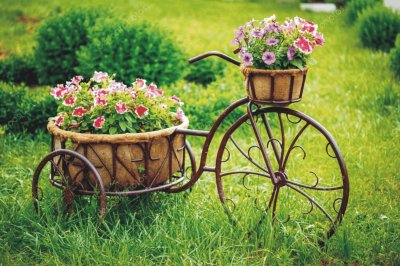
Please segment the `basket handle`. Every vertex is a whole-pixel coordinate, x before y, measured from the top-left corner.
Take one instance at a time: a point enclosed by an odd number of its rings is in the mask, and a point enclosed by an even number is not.
[[[191,64],[206,58],[210,56],[216,56],[221,58],[237,66],[240,66],[240,62],[227,55],[217,51],[209,51],[196,56],[189,59],[188,62]]]

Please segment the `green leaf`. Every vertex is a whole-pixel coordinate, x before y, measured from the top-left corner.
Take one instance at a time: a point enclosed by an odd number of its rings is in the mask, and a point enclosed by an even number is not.
[[[119,121],[119,125],[122,131],[125,132],[127,128],[127,126],[126,122],[122,121]]]
[[[303,64],[301,60],[297,58],[296,58],[290,62],[291,64],[292,65],[296,67],[301,70],[305,69],[303,68]]]
[[[117,132],[117,128],[115,127],[110,127],[109,132],[111,134],[116,134]]]

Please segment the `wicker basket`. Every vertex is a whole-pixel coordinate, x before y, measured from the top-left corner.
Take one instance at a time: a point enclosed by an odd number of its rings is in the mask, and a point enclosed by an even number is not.
[[[164,183],[176,173],[183,170],[185,139],[184,135],[174,133],[176,128],[188,128],[188,119],[185,117],[179,126],[169,128],[153,132],[132,134],[118,134],[114,135],[100,134],[85,134],[72,132],[63,130],[55,126],[53,122],[49,122],[48,129],[53,137],[53,142],[52,149],[55,150],[65,148],[73,150],[83,155],[93,163],[103,180],[105,188],[110,191],[117,191],[139,189],[155,187]],[[62,164],[59,168],[64,170],[63,174],[71,178],[73,182],[79,184],[83,188],[88,190],[93,189],[96,185],[96,180],[92,173],[87,173],[87,169],[77,160],[73,158],[66,158],[66,160],[59,160],[55,157],[55,163]]]
[[[306,68],[303,70],[298,69],[280,70],[264,70],[245,67],[242,64],[241,71],[245,78],[244,82],[247,93],[249,97],[253,102],[277,105],[287,105],[301,100],[308,69]]]

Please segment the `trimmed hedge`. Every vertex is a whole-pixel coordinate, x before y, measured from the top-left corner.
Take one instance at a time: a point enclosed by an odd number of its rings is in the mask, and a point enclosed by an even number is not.
[[[181,78],[184,68],[185,59],[181,50],[176,46],[174,41],[165,33],[145,23],[130,25],[114,19],[114,21],[103,21],[90,30],[87,45],[81,47],[77,53],[78,57],[78,65],[74,70],[87,78],[95,71],[104,71],[110,73],[116,73],[118,79],[126,83],[130,83],[138,77],[143,78],[151,82],[162,85],[172,83]]]
[[[32,55],[25,56],[17,55],[13,55],[3,60],[0,60],[0,80],[7,82],[21,83],[25,83],[27,85],[34,85],[38,84],[38,80],[36,68],[34,59]]]
[[[49,117],[54,116],[57,110],[57,104],[52,96],[48,95],[43,95],[43,97],[31,97],[28,92],[29,88],[21,87],[17,87],[13,85],[9,85],[4,83],[0,83],[0,102],[2,103],[0,109],[0,125],[6,126],[6,131],[13,132],[21,132],[34,133],[38,131],[45,130]]]
[[[94,26],[96,19],[100,16],[100,12],[93,9],[76,9],[45,21],[45,22],[39,29],[36,37],[37,45],[35,48],[35,58],[38,74],[39,84],[53,85],[58,83],[62,83],[76,75],[74,68],[78,63],[76,52],[80,47],[87,44],[88,40],[88,29]]]
[[[351,0],[347,5],[344,13],[346,22],[351,25],[355,23],[362,12],[366,10],[375,6],[376,5],[383,6],[383,0]]]
[[[363,46],[379,50],[388,51],[394,46],[397,34],[400,33],[400,15],[391,9],[381,6],[376,6],[376,7],[369,9],[362,13],[358,20],[357,25],[358,34]]]

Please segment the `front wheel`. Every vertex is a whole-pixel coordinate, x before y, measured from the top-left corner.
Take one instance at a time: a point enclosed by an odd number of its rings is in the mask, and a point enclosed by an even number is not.
[[[269,212],[274,222],[278,221],[286,225],[292,225],[304,232],[326,233],[328,238],[332,236],[336,227],[341,221],[346,210],[349,194],[349,184],[348,175],[344,160],[335,141],[327,130],[311,118],[299,112],[287,108],[275,107],[257,109],[242,117],[235,122],[224,135],[219,148],[216,161],[216,179],[219,198],[230,214],[239,222],[248,223],[249,215],[254,214],[253,210],[262,210],[261,221]],[[264,160],[263,153],[269,158]]]

